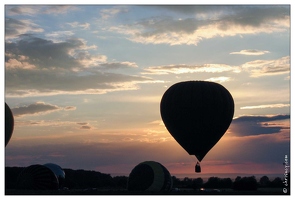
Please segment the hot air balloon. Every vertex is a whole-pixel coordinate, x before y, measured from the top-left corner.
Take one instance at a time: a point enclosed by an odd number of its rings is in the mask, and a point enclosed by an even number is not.
[[[161,164],[157,162],[153,161],[146,161],[137,165],[131,172],[128,178],[128,185],[127,187],[128,191],[151,191],[155,192],[160,191],[169,191],[172,187],[172,179],[170,174],[168,170]]]
[[[5,147],[8,144],[11,138],[13,132],[14,126],[14,118],[10,108],[9,107],[5,102]]]
[[[55,190],[59,188],[59,184],[58,179],[52,170],[47,167],[43,165],[36,164],[25,168],[22,171],[19,175],[17,181],[17,188],[19,189],[40,190]]]
[[[58,165],[53,163],[48,163],[44,164],[44,166],[48,167],[56,176],[58,180],[59,184],[59,188],[62,188],[63,184],[64,186],[65,180],[65,173],[63,169]]]
[[[231,95],[227,89],[221,85],[217,83],[205,81],[186,81],[177,83],[168,88],[161,99],[160,110],[162,119],[167,129],[177,142],[191,155],[195,155],[200,162],[210,150],[220,139],[224,134],[228,128],[232,120],[234,112],[234,101]],[[202,172],[198,162],[194,170],[197,172]]]

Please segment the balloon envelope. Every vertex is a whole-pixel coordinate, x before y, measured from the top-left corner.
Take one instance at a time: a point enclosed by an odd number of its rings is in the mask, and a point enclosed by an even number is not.
[[[61,188],[65,182],[65,173],[63,169],[58,165],[53,163],[47,163],[43,165],[46,166],[48,168],[55,174],[58,179],[59,183],[59,187]]]
[[[153,161],[146,161],[137,165],[131,172],[128,179],[128,184],[127,189],[130,191],[166,191],[171,189],[172,187],[172,179],[170,174],[168,170],[161,164],[157,162]]]
[[[13,132],[14,126],[14,118],[10,108],[9,107],[5,102],[5,147],[8,144],[11,138]]]
[[[185,82],[180,82],[173,85],[165,92],[161,100],[160,107],[161,116],[164,123],[169,132],[182,147],[191,155],[195,155],[200,162],[213,146],[217,143],[227,130],[232,120],[234,112],[234,102],[232,97],[228,90],[221,85],[213,82],[201,81],[187,81]]]
[[[41,165],[35,164],[37,165],[32,165],[28,167],[27,167],[19,174],[17,182],[17,188],[20,189],[41,190],[54,190],[58,189],[59,183],[57,178],[53,171],[48,168],[48,167]]]

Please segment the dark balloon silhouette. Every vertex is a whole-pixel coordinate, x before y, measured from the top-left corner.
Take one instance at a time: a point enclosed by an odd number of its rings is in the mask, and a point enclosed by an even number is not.
[[[232,120],[234,112],[234,101],[228,90],[221,85],[213,82],[201,81],[188,81],[184,82],[180,82],[173,85],[165,92],[161,100],[160,109],[162,119],[167,129],[179,144],[191,155],[195,155],[200,162],[214,145],[217,143],[227,130]],[[201,170],[197,163],[195,170],[196,172],[200,172]]]
[[[17,189],[36,190],[55,190],[59,188],[59,184],[58,179],[52,170],[47,167],[43,165],[36,164],[25,168],[22,171],[19,175],[17,181]]]
[[[58,180],[59,184],[59,188],[62,188],[65,182],[65,173],[63,169],[58,165],[53,163],[47,163],[43,165],[45,166],[51,170],[56,176]]]
[[[131,172],[128,178],[128,183],[127,187],[128,191],[167,191],[171,190],[172,186],[172,178],[168,170],[161,164],[157,162],[153,161],[146,161],[137,165]]]
[[[10,108],[9,107],[5,102],[5,147],[8,144],[11,138],[13,132],[14,126],[14,118]]]

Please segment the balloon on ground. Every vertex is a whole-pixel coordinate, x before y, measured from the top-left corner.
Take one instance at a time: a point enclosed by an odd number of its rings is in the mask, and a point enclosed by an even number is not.
[[[137,165],[131,172],[128,179],[128,185],[127,187],[128,191],[167,191],[171,190],[172,186],[172,179],[170,174],[168,170],[161,164],[157,162],[153,161],[146,161]]]
[[[55,190],[59,188],[59,184],[58,179],[52,170],[47,167],[43,165],[36,164],[26,167],[19,175],[17,181],[17,187],[18,189],[37,190]]]
[[[63,169],[58,165],[53,163],[47,163],[43,165],[45,166],[51,170],[56,176],[58,180],[59,184],[59,188],[62,188],[65,182],[65,173]]]

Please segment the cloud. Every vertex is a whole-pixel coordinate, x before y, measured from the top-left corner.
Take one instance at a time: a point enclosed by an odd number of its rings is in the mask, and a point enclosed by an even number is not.
[[[217,82],[221,83],[231,81],[232,78],[228,77],[227,77],[221,76],[223,77],[214,77],[204,80],[206,81]]]
[[[177,45],[197,45],[201,40],[217,37],[227,37],[239,35],[244,35],[262,33],[271,34],[269,33],[288,31],[290,26],[290,8],[287,6],[239,6],[229,6],[209,7],[199,14],[198,13],[205,6],[182,6],[178,8],[171,6],[159,6],[159,9],[163,8],[173,11],[179,11],[183,13],[183,10],[189,10],[191,14],[190,16],[184,15],[175,19],[171,17],[160,17],[144,19],[132,24],[123,25],[110,27],[109,30],[112,31],[127,35],[129,40],[140,43],[164,44]],[[205,11],[209,11],[210,15]]]
[[[64,110],[76,110],[76,107],[74,106],[68,106],[64,107]]]
[[[92,128],[89,124],[88,122],[77,122],[76,124],[80,125],[80,129],[88,130]]]
[[[6,94],[9,96],[28,96],[66,94],[101,94],[114,91],[127,90],[134,90],[138,89],[138,83],[151,83],[156,81],[147,77],[125,74],[124,69],[116,74],[110,71],[126,68],[132,69],[137,68],[136,63],[130,62],[107,62],[107,57],[103,55],[92,55],[87,51],[96,47],[88,46],[84,40],[72,38],[62,42],[55,42],[31,36],[32,35],[25,35],[19,40],[14,42],[6,43],[5,65],[6,85]]]
[[[156,120],[149,123],[150,124],[159,125],[160,126],[164,126],[163,120]]]
[[[69,11],[73,11],[78,10],[80,9],[76,6],[68,5],[51,5],[42,7],[41,6],[42,10],[41,10],[43,14],[57,15],[58,14],[65,14]]]
[[[283,120],[290,120],[290,115],[275,115],[271,116],[243,116],[233,119],[233,120],[229,128],[229,132],[237,136],[247,136],[256,135],[271,134],[278,133],[284,129],[290,129],[290,126],[285,124]]]
[[[77,122],[78,125],[87,125],[89,123],[85,122]]]
[[[270,108],[277,108],[290,107],[290,104],[266,104],[268,105],[264,105],[250,106],[245,106],[239,108],[241,109],[255,109]]]
[[[36,103],[25,106],[13,108],[11,109],[14,116],[17,117],[25,115],[26,115],[45,114],[56,111],[61,110],[61,108],[55,105],[47,104],[43,102],[36,102]]]
[[[39,33],[44,31],[45,30],[38,25],[34,23],[30,20],[19,20],[11,18],[5,18],[5,38],[7,39],[11,39],[16,38],[23,34],[30,33]]]
[[[251,77],[259,77],[263,76],[276,75],[290,73],[290,56],[286,56],[275,60],[257,60],[251,61],[246,63],[241,66],[243,70],[248,71],[251,75]]]
[[[81,51],[87,48],[87,44],[83,40],[79,39],[69,39],[63,42],[55,43],[51,41],[31,36],[32,35],[23,35],[20,40],[13,43],[6,43],[6,61],[10,59],[18,59],[18,56],[21,55],[27,58],[27,62],[35,66],[40,69],[44,69],[57,68],[57,69],[64,68],[71,69],[77,66],[77,60],[74,58],[76,51]],[[7,65],[6,68],[10,68]]]
[[[109,73],[95,72],[90,72],[84,75],[82,74],[71,72],[64,74],[59,70],[46,71],[40,70],[29,71],[27,70],[17,70],[14,74],[14,70],[9,70],[11,71],[6,72],[6,97],[35,96],[46,96],[62,94],[102,94],[110,92],[128,90],[135,90],[139,89],[138,83],[154,83],[155,81],[151,79],[145,77],[124,75],[122,74]]]
[[[16,123],[18,127],[22,127],[22,128],[26,127],[30,127],[31,131],[33,130],[33,126],[44,127],[51,127],[49,128],[58,127],[67,127],[67,129],[69,129],[76,125],[77,125],[77,123],[72,121],[68,121],[52,120],[17,120]],[[31,138],[27,136],[27,139],[31,139]],[[39,114],[41,114],[40,112]]]
[[[38,6],[25,6],[21,5],[23,6],[6,6],[6,12],[10,15],[27,15],[31,16],[36,14],[36,12],[40,10],[40,7]]]
[[[76,21],[75,22],[67,23],[69,25],[73,28],[81,28],[85,30],[85,29],[89,29],[90,28],[90,24],[88,23],[80,23]]]
[[[290,56],[286,56],[275,60],[255,60],[242,64],[239,66],[233,66],[225,64],[211,64],[193,65],[181,64],[175,65],[171,65],[153,66],[145,68],[143,74],[156,75],[175,74],[196,73],[200,72],[209,73],[217,73],[228,72],[239,73],[243,71],[250,73],[250,77],[272,76],[290,73]],[[213,77],[206,80],[216,81],[220,82],[229,81],[230,79],[229,77],[225,77]]]
[[[52,14],[50,15],[64,14],[72,10],[77,10],[78,8],[74,6],[68,5],[50,5],[44,6],[36,5],[7,5],[5,6],[6,12],[10,15],[25,15],[32,16],[40,14]]]
[[[144,73],[142,74],[158,74],[156,75],[163,74],[176,74],[191,73],[202,72],[215,73],[219,73],[223,72],[230,71],[237,73],[241,72],[240,71],[240,68],[236,66],[232,66],[224,64],[210,64],[196,65],[192,65],[180,64],[178,65],[172,65],[158,66],[154,66],[146,68]]]
[[[51,40],[56,43],[63,41],[66,38],[70,38],[74,36],[74,32],[72,31],[53,31],[55,32],[46,33],[45,36],[47,39]]]
[[[65,110],[67,111],[76,109],[76,107],[72,106],[61,107],[43,102],[36,102],[27,106],[23,106],[17,107],[11,109],[13,113],[14,117],[18,117],[26,115],[33,115],[46,114],[57,111],[61,110]]]
[[[232,52],[229,54],[233,54],[248,55],[254,55],[254,56],[258,55],[262,55],[267,53],[271,53],[268,51],[263,51],[252,49],[248,49],[246,50],[242,50],[238,52]]]
[[[92,126],[84,125],[79,128],[81,129],[86,129],[87,130],[92,128],[90,127]]]
[[[102,9],[99,13],[102,19],[105,20],[106,20],[115,16],[119,14],[120,13],[124,13],[128,12],[128,8],[124,6],[114,6],[114,7],[107,9]]]
[[[128,61],[124,62],[115,62],[103,63],[99,66],[107,70],[121,69],[134,68],[138,68],[137,64],[133,62],[129,62]]]

